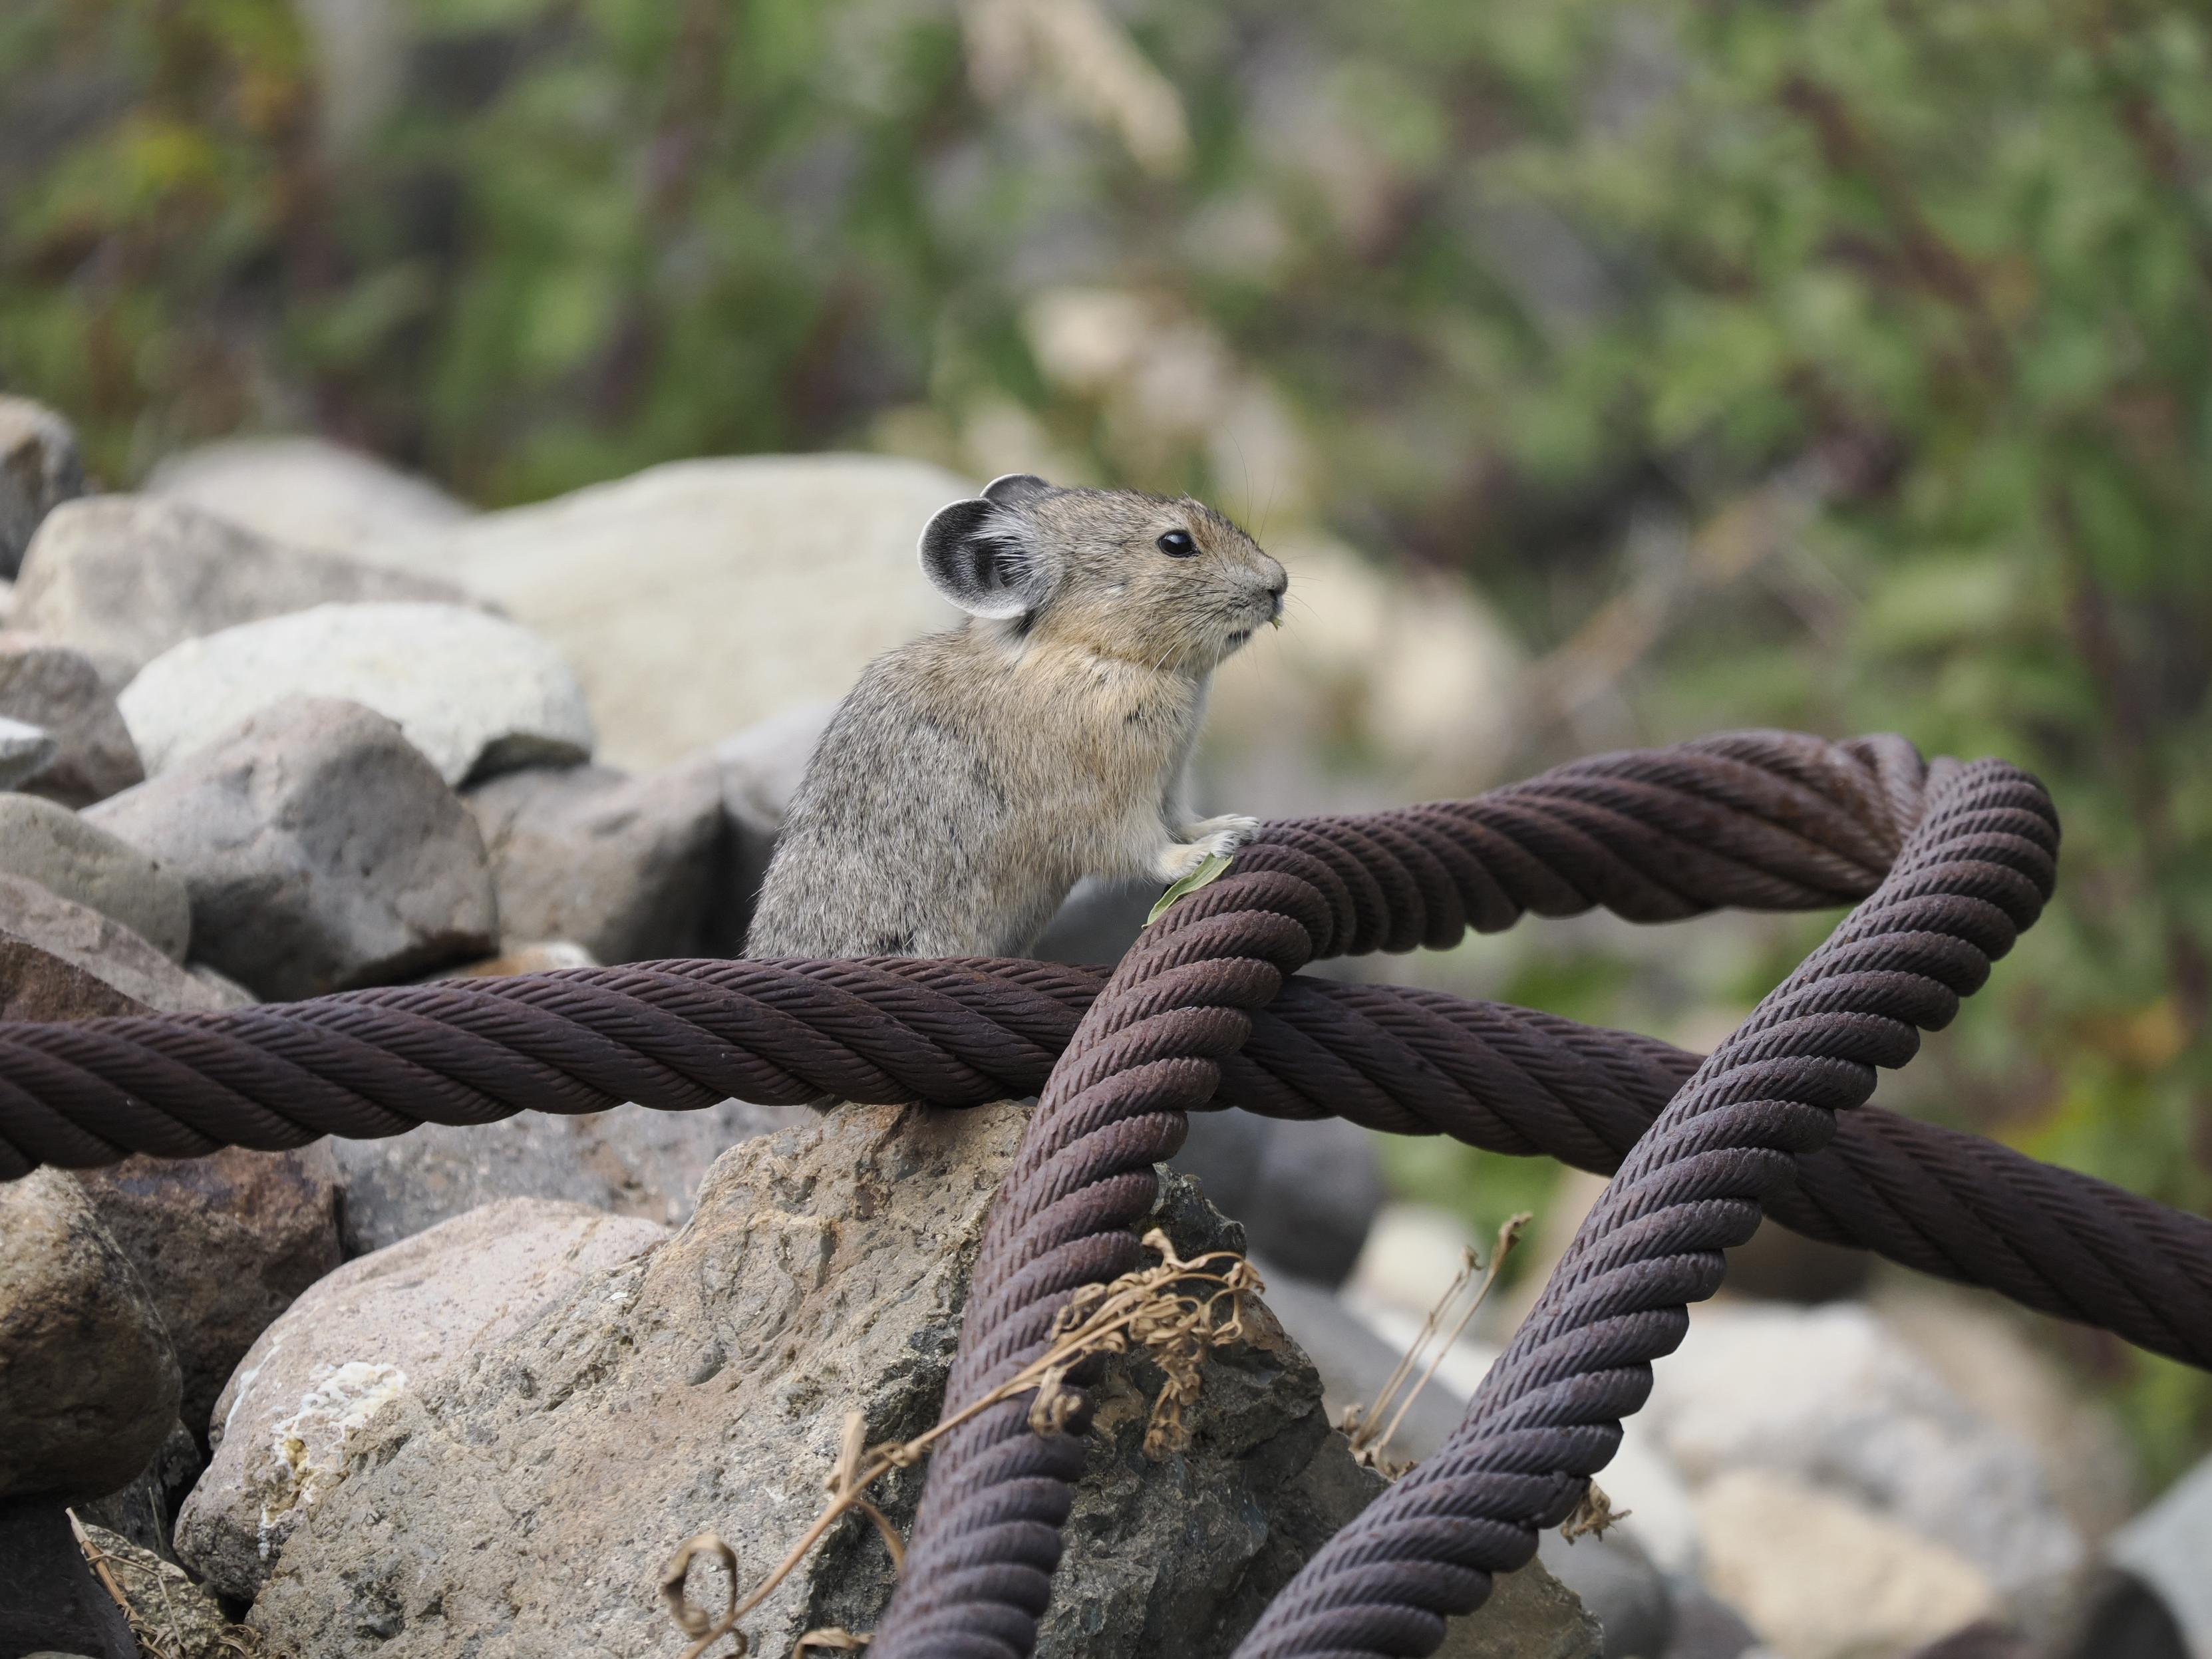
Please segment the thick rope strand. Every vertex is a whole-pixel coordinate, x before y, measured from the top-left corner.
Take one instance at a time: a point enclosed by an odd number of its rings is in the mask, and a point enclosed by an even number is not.
[[[661,963],[418,988],[395,1010],[387,990],[205,1016],[0,1024],[0,1082],[61,1126],[42,1145],[58,1161],[111,1162],[133,1151],[187,1156],[220,1144],[295,1146],[326,1133],[364,1138],[403,1133],[423,1121],[481,1122],[525,1108],[592,1112],[621,1104],[622,1095],[586,1086],[556,1064],[580,1026],[615,1042],[602,1001],[648,995],[675,1024],[640,1024],[621,1041],[660,1067],[645,1103],[675,1110],[736,1094],[757,1100],[808,1101],[842,1078],[851,1099],[959,1106],[1036,1092],[1107,977],[1104,970],[1016,960]],[[1918,1271],[1993,1289],[2036,1310],[2113,1330],[2136,1344],[2212,1370],[2212,1223],[1966,1133],[1869,1109],[1844,1119],[1833,1145],[1802,1160],[1797,1187],[1769,1205],[1775,1219],[1809,1237],[1874,1251]],[[1539,1012],[1386,985],[1344,984],[1299,975],[1255,1013],[1243,1052],[1217,1061],[1221,1082],[1208,1105],[1293,1119],[1338,1115],[1385,1133],[1447,1135],[1490,1152],[1548,1157],[1609,1176],[1700,1059],[1632,1033],[1594,1029]],[[554,1018],[512,1028],[491,1067],[459,1042],[402,1042],[412,1021],[471,1030],[516,995]],[[793,1016],[820,981],[866,1005],[870,1075],[858,1075],[853,1048]],[[112,1084],[160,1062],[172,1067],[137,1097],[143,1115],[119,1116]]]
[[[1182,899],[1127,953],[1054,1069],[1021,1150],[994,1206],[975,1267],[945,1400],[947,1415],[963,1409],[1041,1352],[1053,1313],[1077,1290],[1128,1269],[1138,1248],[1130,1227],[1156,1196],[1152,1165],[1180,1146],[1187,1112],[1215,1092],[1221,1060],[1234,1056],[1285,979],[1316,957],[1455,943],[1465,929],[1505,927],[1520,914],[1568,915],[1601,905],[1634,921],[1676,920],[1719,905],[1808,908],[1862,896],[1878,884],[1918,813],[1925,771],[1910,746],[1893,738],[1842,745],[1775,733],[1749,733],[1576,763],[1468,802],[1268,827],[1217,883]],[[874,1640],[879,1659],[976,1659],[1029,1653],[1058,1557],[1073,1442],[1030,1430],[1018,1402],[970,1418],[939,1443],[915,1525],[908,1566]]]
[[[2057,822],[2039,785],[2000,762],[1942,769],[1924,819],[1883,884],[1705,1061],[1623,1163],[1448,1443],[1335,1535],[1271,1605],[1237,1653],[1241,1659],[1411,1659],[1440,1645],[1449,1616],[1470,1612],[1486,1597],[1494,1575],[1526,1564],[1540,1529],[1565,1520],[1620,1443],[1621,1421],[1649,1396],[1651,1363],[1674,1350],[1687,1328],[1686,1304],[1710,1296],[1722,1281],[1725,1249],[1748,1238],[1768,1198],[1786,1188],[1796,1161],[1827,1142],[1838,1112],[1861,1105],[1874,1088],[1875,1068],[1901,1066],[1917,1049],[1920,1030],[1942,1028],[2043,908],[2055,877]]]

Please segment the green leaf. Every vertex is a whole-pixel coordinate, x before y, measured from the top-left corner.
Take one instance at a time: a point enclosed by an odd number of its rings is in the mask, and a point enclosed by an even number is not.
[[[1170,884],[1151,908],[1145,925],[1148,927],[1159,919],[1179,899],[1210,884],[1228,868],[1231,861],[1230,854],[1212,854],[1208,855],[1195,870]]]

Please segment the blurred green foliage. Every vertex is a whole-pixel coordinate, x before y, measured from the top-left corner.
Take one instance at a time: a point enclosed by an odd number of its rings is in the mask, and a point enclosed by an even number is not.
[[[1182,3],[1180,0],[17,0],[0,13],[0,376],[76,419],[98,471],[123,483],[180,444],[243,428],[308,427],[384,452],[486,503],[527,499],[690,453],[854,444],[1213,492],[1249,509],[1313,517],[1375,554],[1466,570],[1533,646],[1527,759],[1747,723],[1907,732],[1929,751],[2009,756],[2049,781],[2068,827],[2062,897],[1985,994],[1887,1097],[2200,1211],[2212,1194],[2212,31],[2203,11],[2122,0],[1775,0]],[[2087,1341],[2083,1355],[2132,1394],[2154,1466],[2166,1470],[2212,1431],[2203,1381]],[[1522,959],[1500,988],[1587,1018],[1629,1019],[1626,975],[1573,951]],[[1746,1006],[1821,929],[1815,919],[1771,929],[1705,989],[1718,1006]]]

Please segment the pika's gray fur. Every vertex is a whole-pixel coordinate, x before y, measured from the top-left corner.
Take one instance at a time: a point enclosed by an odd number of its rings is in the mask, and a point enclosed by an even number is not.
[[[1192,821],[1182,804],[1182,780],[1213,669],[1280,611],[1287,575],[1240,527],[1200,502],[1126,491],[1055,488],[1030,475],[1010,475],[936,514],[921,538],[925,573],[969,619],[876,659],[833,716],[793,801],[747,936],[749,957],[1017,955],[1031,945],[1077,879],[1087,874],[1172,882],[1243,843],[1257,824],[1240,815]]]

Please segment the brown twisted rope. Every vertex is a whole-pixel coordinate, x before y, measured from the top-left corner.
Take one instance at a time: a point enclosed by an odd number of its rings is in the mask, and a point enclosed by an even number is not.
[[[29,1168],[33,1143],[52,1162],[113,1161],[133,1151],[190,1156],[220,1145],[296,1146],[325,1133],[375,1137],[432,1121],[483,1122],[523,1109],[603,1110],[629,1097],[582,1083],[562,1062],[610,1043],[643,1074],[655,1066],[681,1082],[637,1094],[646,1104],[678,1110],[733,1093],[796,1103],[833,1091],[853,1100],[959,1106],[1037,1092],[1107,977],[1103,969],[1021,961],[884,959],[848,963],[672,962],[367,992],[205,1016],[0,1024],[0,1091],[33,1103],[0,1124],[59,1125],[91,1139],[0,1139],[10,1174]],[[2141,1346],[2212,1370],[2212,1223],[1966,1133],[1868,1109],[1841,1121],[1834,1145],[1802,1160],[1797,1187],[1770,1204],[1775,1219],[1808,1237],[1875,1252],[1921,1272],[1996,1290],[2037,1310],[2112,1330]],[[1632,1033],[1590,1028],[1540,1012],[1396,987],[1297,978],[1260,1012],[1242,1053],[1224,1059],[1211,1106],[1297,1119],[1334,1115],[1387,1133],[1443,1134],[1500,1154],[1546,1156],[1611,1175],[1701,1058]],[[519,999],[545,1018],[519,1029],[490,1075],[472,1044],[424,1041],[428,1028],[481,1029],[486,1009]],[[133,1115],[117,1104],[119,1081],[168,1063],[181,1068]],[[277,1048],[310,1085],[250,1091]],[[671,1047],[631,1007],[641,1000],[678,1023],[686,1043]],[[689,1040],[695,1019],[712,1036],[702,1064]]]
[[[1786,904],[1871,887],[1920,815],[1927,774],[1910,749],[1893,740],[1830,746],[1764,733],[1571,765],[1475,803],[1275,829],[1247,851],[1229,877],[1179,904],[1126,956],[1057,1066],[993,1216],[975,1272],[945,1409],[962,1410],[1036,1352],[1054,1309],[1080,1285],[1126,1270],[1132,1221],[1152,1199],[1152,1165],[1179,1145],[1187,1109],[1213,1093],[1219,1060],[1243,1044],[1249,1011],[1273,999],[1284,976],[1320,953],[1452,942],[1462,927],[1600,902],[1637,919],[1666,919],[1717,903]],[[876,1638],[887,1659],[1028,1653],[1048,1589],[1079,1452],[1070,1437],[1030,1432],[1018,1407],[995,1407],[941,1442],[915,1527],[910,1565]],[[1432,1650],[1444,1628],[1432,1607],[1469,1609],[1488,1592],[1488,1570],[1521,1564],[1555,1501],[1610,1455],[1611,1442],[1547,1424],[1500,1494],[1482,1486],[1478,1498],[1499,1513],[1471,1562],[1462,1536],[1419,1528],[1376,1547],[1377,1526],[1357,1522],[1338,1539],[1339,1577],[1319,1591],[1321,1609],[1365,1596],[1342,1650],[1413,1654]],[[1708,1218],[1695,1129],[1667,1142],[1681,1164],[1659,1171],[1670,1212]],[[1802,1118],[1757,1167],[1759,1191],[1778,1185],[1798,1145],[1818,1145]],[[1615,1329],[1583,1332],[1571,1354],[1585,1376],[1601,1376]],[[1646,1140],[1608,1191],[1637,1193]],[[1814,1018],[1812,1030],[1860,1035],[1852,1018]],[[1664,1336],[1663,1317],[1639,1334]]]
[[[1876,1066],[1900,1066],[1917,1051],[1921,1030],[1941,1029],[2040,911],[2054,879],[2057,824],[2039,785],[2000,762],[1943,767],[1926,813],[1887,879],[1705,1063],[1625,1161],[1448,1443],[1333,1539],[1273,1603],[1238,1650],[1240,1659],[1310,1659],[1428,1654],[1443,1639],[1446,1617],[1479,1606],[1496,1574],[1526,1564],[1540,1528],[1565,1520],[1620,1443],[1621,1421],[1649,1396],[1651,1362],[1674,1350],[1687,1328],[1686,1303],[1709,1297],[1723,1279],[1723,1249],[1751,1236],[1767,1196],[1790,1182],[1796,1159],[1829,1139],[1838,1111],[1861,1105],[1873,1089]]]

